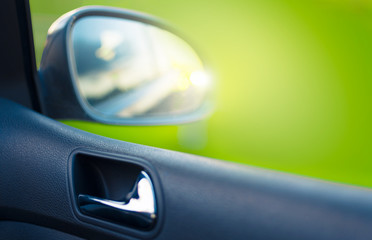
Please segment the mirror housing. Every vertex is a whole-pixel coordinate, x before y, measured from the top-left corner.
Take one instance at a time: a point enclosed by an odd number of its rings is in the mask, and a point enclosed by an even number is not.
[[[42,108],[43,113],[52,118],[92,121],[110,124],[129,125],[166,125],[193,122],[204,118],[212,112],[212,96],[213,82],[207,78],[207,72],[203,62],[193,48],[178,36],[175,31],[162,21],[151,16],[136,12],[116,8],[96,6],[90,6],[77,9],[67,13],[54,22],[48,31],[48,35],[39,70]],[[116,61],[115,66],[119,66],[114,71],[111,63],[112,53],[102,49],[104,41],[118,42],[115,36],[121,34],[129,39],[134,47],[138,39],[147,40],[147,38],[129,38],[134,34],[127,34],[121,29],[115,32],[104,39],[100,36],[107,33],[106,29],[112,29],[115,24],[135,27],[136,30],[144,28],[148,37],[151,42],[148,52],[142,53],[142,61],[126,61],[130,62],[136,62],[137,65]],[[162,44],[163,48],[152,46],[160,40],[175,39],[171,41],[176,42],[181,49],[185,48],[191,63],[185,71],[173,68],[158,68],[154,70],[158,75],[146,76],[147,81],[141,81],[146,78],[141,72],[142,62],[145,66],[144,56],[153,55],[152,49],[162,50],[169,42]],[[139,84],[124,88],[120,88],[112,82],[107,76],[116,75],[119,68],[121,76],[128,82],[128,72],[133,71],[134,67],[141,70],[137,71]],[[91,42],[101,40],[101,47],[96,44],[95,55],[97,59],[91,54],[81,54],[82,49],[90,44],[75,40],[84,39]],[[168,61],[167,66],[180,65],[162,51],[156,59]],[[110,82],[111,89],[103,91],[102,85],[96,85],[92,78],[103,75],[99,83]],[[138,59],[136,48],[131,47],[132,54],[123,56],[127,58]],[[94,70],[86,74],[81,69],[82,63],[92,65],[87,69]],[[143,72],[147,73],[149,68],[159,63],[148,60],[147,66]],[[91,33],[82,27],[85,24],[101,35]],[[172,48],[173,56],[178,56],[178,48]],[[148,29],[156,34],[148,36]],[[179,82],[188,85],[185,87],[179,86]],[[84,56],[84,61],[79,60],[79,56]],[[122,47],[116,53],[124,52]],[[111,64],[110,67],[100,68],[105,65]],[[101,29],[97,23],[102,23]],[[126,65],[122,67],[117,62]],[[118,39],[124,39],[120,35]],[[191,81],[196,79],[200,82]],[[96,61],[91,64],[92,60]]]

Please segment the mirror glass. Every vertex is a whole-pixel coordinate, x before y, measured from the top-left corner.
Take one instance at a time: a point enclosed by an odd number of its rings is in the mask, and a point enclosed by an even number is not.
[[[96,114],[102,117],[110,119],[170,117],[192,113],[200,109],[207,100],[211,87],[211,79],[205,70],[202,62],[197,54],[184,40],[170,32],[158,27],[145,23],[127,19],[101,16],[88,16],[77,20],[72,29],[70,43],[70,60],[78,91],[85,104]]]

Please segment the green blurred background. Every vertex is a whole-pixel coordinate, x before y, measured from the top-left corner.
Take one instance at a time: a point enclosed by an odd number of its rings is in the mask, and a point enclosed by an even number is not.
[[[62,121],[66,124],[94,133],[116,139],[231,161],[350,184],[372,187],[372,23],[372,2],[360,0],[212,0],[190,0],[186,1],[170,0],[30,0],[31,6],[37,61],[40,62],[42,52],[48,28],[59,16],[75,8],[86,5],[106,5],[138,10],[163,18],[176,27],[198,46],[211,65],[218,80],[216,111],[209,119],[197,123],[175,126],[137,127],[133,126],[113,126],[76,121]]]

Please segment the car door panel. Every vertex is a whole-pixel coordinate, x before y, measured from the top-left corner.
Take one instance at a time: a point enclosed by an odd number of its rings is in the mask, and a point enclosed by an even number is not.
[[[0,198],[0,220],[25,222],[53,229],[83,238],[92,239],[124,239],[132,237],[166,239],[364,239],[372,234],[372,191],[366,189],[325,182],[206,158],[109,139],[72,128],[7,100],[0,100],[1,139]],[[159,207],[159,221],[155,232],[140,234],[133,233],[125,227],[117,226],[113,228],[81,221],[75,214],[71,192],[69,164],[71,163],[71,155],[78,149],[83,149],[120,159],[130,159],[152,167],[158,195],[162,197],[162,203]]]
[[[49,228],[43,227],[36,225],[27,223],[10,221],[0,221],[0,233],[1,231],[0,239],[17,239],[40,240],[46,239],[61,240],[80,240],[83,239],[66,233]]]

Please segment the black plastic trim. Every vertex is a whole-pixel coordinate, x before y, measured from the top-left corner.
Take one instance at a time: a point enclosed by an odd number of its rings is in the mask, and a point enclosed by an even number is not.
[[[31,16],[29,0],[15,0],[16,4],[18,19],[19,26],[20,30],[20,34],[22,42],[22,46],[24,69],[31,99],[32,106],[35,111],[41,112],[40,98],[39,89],[39,82],[37,70],[36,65],[36,61],[34,45],[32,25],[31,20]]]

